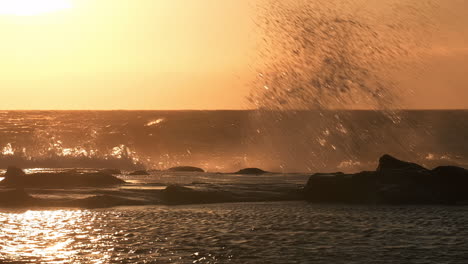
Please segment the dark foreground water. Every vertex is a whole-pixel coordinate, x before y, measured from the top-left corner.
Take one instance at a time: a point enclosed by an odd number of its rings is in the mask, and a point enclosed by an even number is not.
[[[303,202],[271,202],[262,203],[220,204],[166,207],[162,206],[132,207],[92,210],[4,211],[0,212],[0,260],[7,263],[209,263],[446,263],[466,263],[468,256],[468,207],[413,207],[314,205]]]

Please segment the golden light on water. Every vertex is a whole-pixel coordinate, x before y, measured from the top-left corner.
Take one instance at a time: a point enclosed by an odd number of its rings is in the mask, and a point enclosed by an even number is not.
[[[73,6],[72,0],[0,0],[0,14],[5,15],[28,16],[38,15],[48,13],[54,12],[66,9],[72,8]]]
[[[91,225],[94,223],[88,217],[89,212],[78,210],[52,210],[50,211],[29,211],[18,213],[0,213],[0,259],[14,261],[21,256],[22,260],[27,259],[31,261],[53,261],[53,263],[69,263],[70,260],[86,257],[88,255],[97,261],[92,263],[100,263],[110,257],[105,252],[100,252],[95,250],[87,252],[80,247],[89,244],[97,245],[102,244],[103,236],[93,236],[91,233],[97,229]],[[85,223],[83,219],[87,219]]]

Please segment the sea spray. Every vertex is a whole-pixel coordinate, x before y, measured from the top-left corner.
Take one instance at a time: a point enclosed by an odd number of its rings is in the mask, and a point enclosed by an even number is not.
[[[400,74],[417,75],[423,68],[422,59],[430,48],[432,35],[437,29],[437,23],[434,18],[438,6],[437,1],[399,1],[395,0],[377,1],[285,1],[265,0],[258,5],[259,15],[256,20],[261,37],[256,62],[253,66],[257,72],[249,100],[258,111],[252,115],[252,136],[249,142],[256,155],[269,155],[272,163],[276,163],[285,170],[296,168],[305,168],[309,170],[325,169],[334,170],[338,169],[349,170],[360,166],[368,168],[370,164],[361,164],[366,155],[379,155],[383,152],[410,153],[413,142],[408,141],[418,138],[412,132],[412,125],[408,120],[404,120],[398,110],[405,107],[400,97],[411,95],[411,91],[403,91],[398,81]],[[348,112],[343,110],[364,109],[377,111],[372,120],[354,120]],[[400,132],[402,128],[409,133],[407,138],[390,134],[395,130]]]

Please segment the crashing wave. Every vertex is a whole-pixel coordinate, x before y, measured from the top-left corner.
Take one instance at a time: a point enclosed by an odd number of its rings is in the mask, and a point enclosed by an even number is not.
[[[74,147],[63,147],[61,142],[59,141],[46,149],[35,150],[30,153],[27,148],[15,148],[10,142],[5,146],[0,153],[0,167],[4,168],[13,164],[19,167],[34,168],[117,168],[130,170],[144,168],[144,165],[142,164],[134,151],[124,145],[117,146],[105,152],[94,149],[88,149],[80,146]]]

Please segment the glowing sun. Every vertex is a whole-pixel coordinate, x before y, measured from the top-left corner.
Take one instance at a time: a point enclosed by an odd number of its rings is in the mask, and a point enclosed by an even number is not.
[[[28,16],[39,15],[41,14],[54,12],[66,9],[72,8],[72,0],[0,0],[0,15],[7,15]]]

